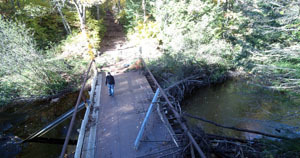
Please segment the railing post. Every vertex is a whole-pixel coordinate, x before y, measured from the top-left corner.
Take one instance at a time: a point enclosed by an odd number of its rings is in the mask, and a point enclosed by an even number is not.
[[[89,67],[85,75],[84,81],[83,81],[79,95],[77,99],[76,105],[75,106],[74,111],[71,122],[70,123],[67,134],[65,140],[62,151],[60,157],[60,158],[64,158],[64,154],[65,154],[68,143],[70,136],[73,126],[76,116],[79,103],[80,103],[81,97],[83,93],[84,88],[88,77],[88,75],[90,71],[92,65],[94,61],[93,59],[90,63]]]
[[[156,92],[149,107],[143,122],[141,126],[141,128],[138,134],[134,144],[134,147],[137,151],[140,141],[140,140],[143,134],[145,127],[146,124],[152,111],[153,107],[155,103],[158,98],[158,96],[160,92],[159,88],[157,88]]]

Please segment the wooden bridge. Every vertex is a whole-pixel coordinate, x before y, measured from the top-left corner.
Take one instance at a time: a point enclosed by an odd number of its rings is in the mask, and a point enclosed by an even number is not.
[[[183,122],[179,111],[171,104],[163,90],[147,67],[143,60],[141,60],[152,83],[155,84],[156,90],[152,90],[145,76],[138,72],[133,71],[125,72],[114,71],[115,82],[116,80],[114,97],[108,96],[108,89],[105,84],[105,80],[106,74],[97,70],[95,61],[91,62],[87,71],[85,77],[76,105],[60,157],[63,158],[66,153],[72,153],[72,149],[68,148],[68,144],[74,121],[76,117],[77,108],[81,101],[81,96],[91,69],[93,80],[91,84],[90,99],[90,103],[87,107],[81,127],[74,157],[91,158],[124,158],[147,157],[179,157],[184,149],[182,146],[192,143],[200,157],[205,157],[203,153]],[[132,51],[129,46],[126,50],[118,50],[118,47],[124,44],[125,35],[122,31],[122,27],[116,24],[114,19],[111,13],[106,13],[105,22],[108,27],[108,30],[102,42],[101,52],[105,52],[111,55],[120,52],[126,54],[126,58],[137,55],[129,55]],[[191,148],[191,155],[194,155],[193,148]],[[160,104],[161,99],[165,104]],[[109,69],[114,70],[114,68]]]
[[[137,72],[127,72],[129,73],[117,74],[115,76],[116,83],[115,88],[115,97],[108,96],[107,86],[105,86],[105,73],[100,73],[97,77],[94,96],[94,102],[92,105],[92,109],[88,118],[87,128],[86,128],[82,147],[78,146],[76,156],[81,157],[119,157],[117,158],[126,157],[137,157],[149,154],[153,152],[167,149],[174,146],[166,129],[159,119],[156,113],[152,113],[150,120],[147,125],[147,128],[144,134],[143,142],[138,149],[139,150],[134,149],[134,143],[148,108],[151,103],[151,100],[154,94],[145,77]]]
[[[200,156],[205,157],[203,153],[189,132],[184,123],[182,123],[179,113],[173,108],[165,94],[148,68],[146,68],[157,88],[155,96],[146,78],[141,72],[133,71],[116,74],[114,74],[116,83],[115,88],[115,94],[113,97],[108,95],[108,89],[105,83],[105,73],[99,73],[95,67],[93,69],[93,80],[89,94],[91,103],[87,106],[85,115],[81,127],[74,157],[77,158],[81,157],[86,158],[120,158],[149,157],[175,157],[181,154],[183,150],[183,146],[187,142],[193,143]],[[94,62],[91,62],[84,81],[71,122],[61,155],[60,157],[64,157],[68,146],[69,134],[71,132],[74,120],[76,116],[76,108],[80,102],[82,93],[84,87],[90,70]],[[158,99],[159,93],[169,103],[164,106],[160,106]],[[174,131],[174,127],[180,130]]]

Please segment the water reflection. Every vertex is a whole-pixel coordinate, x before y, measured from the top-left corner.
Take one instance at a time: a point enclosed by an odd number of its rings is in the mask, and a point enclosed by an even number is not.
[[[38,130],[54,120],[61,115],[66,112],[74,106],[77,100],[78,92],[67,94],[58,100],[60,101],[53,103],[49,103],[49,101],[44,101],[38,102],[28,105],[16,105],[11,107],[0,113],[0,153],[1,157],[6,158],[16,157],[29,158],[39,158],[41,157],[54,158],[58,157],[62,149],[62,145],[49,144],[35,143],[32,142],[23,144],[14,144],[22,139],[19,138],[25,138]],[[70,121],[70,118],[69,118],[43,136],[47,138],[65,138]],[[77,115],[76,121],[70,138],[76,140],[78,135],[77,129],[79,129],[81,124],[85,110],[81,110]],[[70,148],[76,147],[70,146],[68,151],[75,151]],[[87,95],[87,92],[84,93]]]
[[[296,137],[299,130],[300,123],[298,121],[300,117],[299,109],[300,101],[295,99],[292,99],[283,93],[275,92],[252,85],[243,80],[232,80],[222,84],[208,87],[204,87],[200,89],[192,96],[186,99],[183,104],[183,110],[191,114],[199,116],[223,125],[260,131],[273,134],[291,137]],[[258,135],[238,132],[219,128],[209,124],[197,121],[198,120],[189,119],[189,123],[199,126],[205,129],[205,132],[223,135],[247,138],[251,139],[261,137]]]

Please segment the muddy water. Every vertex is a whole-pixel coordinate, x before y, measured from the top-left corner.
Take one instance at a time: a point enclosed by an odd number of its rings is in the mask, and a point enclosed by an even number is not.
[[[204,87],[195,92],[193,96],[187,98],[183,104],[183,110],[189,113],[215,122],[223,125],[249,129],[263,132],[273,134],[291,137],[299,137],[300,125],[299,118],[300,120],[300,99],[296,97],[291,97],[283,93],[275,92],[249,84],[244,80],[232,80],[219,85]],[[255,138],[259,138],[262,136],[247,133],[243,133],[224,129],[202,122],[192,119],[188,119],[188,121],[191,125],[203,128],[207,133],[251,139]]]
[[[0,113],[0,157],[7,158],[15,157],[30,158],[36,158],[45,157],[49,158],[53,157],[58,157],[62,149],[62,145],[49,144],[33,143],[33,142],[22,144],[17,144],[15,143],[27,137],[31,134],[40,129],[57,118],[58,117],[72,108],[75,104],[78,96],[78,92],[63,95],[57,102],[41,101],[29,104],[21,105],[16,105]],[[70,121],[70,118],[69,118],[43,136],[47,138],[65,138]],[[84,113],[84,109],[78,113],[73,131],[71,135],[71,139],[77,139],[78,134],[77,129],[79,129]],[[76,146],[69,146],[70,150]]]

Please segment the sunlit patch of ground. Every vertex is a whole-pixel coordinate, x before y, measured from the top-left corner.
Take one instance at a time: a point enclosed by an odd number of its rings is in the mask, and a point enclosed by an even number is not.
[[[113,22],[115,21],[111,19],[108,14],[107,25],[108,29],[106,34],[101,44],[101,55],[95,59],[98,66],[104,71],[111,72],[115,74],[121,73],[130,69],[138,69],[140,64],[138,60],[141,57],[145,59],[156,58],[162,54],[157,50],[157,44],[154,40],[150,39],[146,39],[142,40],[138,39],[134,40],[135,39],[128,40],[122,30],[121,26]]]

